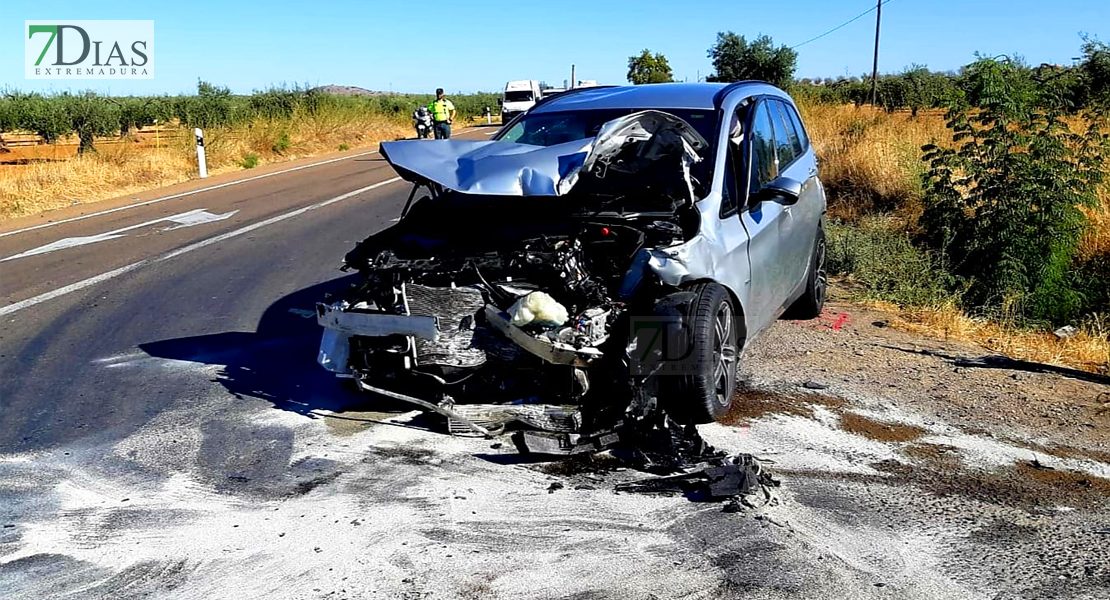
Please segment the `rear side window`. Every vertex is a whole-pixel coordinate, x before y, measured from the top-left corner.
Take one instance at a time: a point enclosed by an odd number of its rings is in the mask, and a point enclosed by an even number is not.
[[[770,110],[772,114],[771,116],[774,126],[775,137],[779,168],[784,168],[790,164],[795,159],[795,150],[787,131],[786,126],[786,122],[778,108],[780,103],[776,101],[768,101],[764,103]]]
[[[809,141],[797,111],[794,107],[784,103],[783,108],[788,117],[799,140],[800,146],[799,154],[805,151],[809,148]]]
[[[750,192],[754,193],[773,180],[778,176],[778,168],[776,155],[774,130],[767,102],[760,102],[753,115],[751,128],[752,134],[750,147],[751,151]]]
[[[782,102],[776,102],[779,111],[782,116],[784,124],[792,146],[793,150],[795,156],[800,156],[804,151],[799,135],[793,122],[789,116],[791,112],[786,103]]]

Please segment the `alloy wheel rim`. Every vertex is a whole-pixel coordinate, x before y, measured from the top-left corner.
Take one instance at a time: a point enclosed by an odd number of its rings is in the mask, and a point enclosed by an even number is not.
[[[823,304],[827,290],[828,280],[826,265],[826,243],[824,239],[820,239],[818,245],[817,250],[815,291],[815,295],[819,305]]]
[[[730,401],[730,392],[731,384],[729,380],[737,358],[737,349],[733,339],[733,323],[731,307],[728,302],[723,302],[717,312],[714,322],[714,381],[716,400],[722,406],[727,406]]]

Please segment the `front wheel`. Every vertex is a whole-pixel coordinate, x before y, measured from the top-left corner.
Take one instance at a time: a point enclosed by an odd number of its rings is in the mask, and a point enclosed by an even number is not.
[[[683,366],[681,374],[660,374],[660,402],[673,419],[681,423],[707,423],[720,420],[729,412],[735,390],[741,338],[738,323],[742,322],[727,289],[716,283],[704,283],[694,289],[694,298],[684,321],[688,364]]]

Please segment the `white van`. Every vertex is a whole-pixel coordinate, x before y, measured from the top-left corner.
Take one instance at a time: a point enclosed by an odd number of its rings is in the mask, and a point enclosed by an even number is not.
[[[539,80],[520,80],[518,81],[510,81],[506,84],[501,104],[502,123],[506,123],[517,115],[526,111],[536,104],[542,97]]]

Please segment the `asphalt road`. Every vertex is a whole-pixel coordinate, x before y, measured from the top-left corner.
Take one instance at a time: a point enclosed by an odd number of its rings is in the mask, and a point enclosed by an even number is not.
[[[163,598],[642,599],[681,598],[1105,598],[1110,585],[1105,529],[1110,513],[1110,465],[1104,452],[1076,443],[1072,420],[1046,430],[1038,414],[1069,416],[1098,431],[1107,421],[1100,387],[1042,375],[1019,379],[1002,372],[955,377],[944,359],[907,352],[918,340],[869,323],[880,319],[841,305],[825,320],[777,324],[744,359],[751,390],[733,424],[701,427],[709,441],[725,451],[759,453],[784,477],[777,504],[735,514],[680,498],[613,493],[613,483],[643,476],[612,465],[527,465],[505,441],[447,436],[439,423],[415,413],[386,413],[348,391],[314,363],[320,332],[311,310],[319,299],[354,280],[337,269],[349,248],[398,216],[409,189],[375,153],[268,167],[237,178],[226,176],[0,226],[0,599]],[[1002,427],[992,420],[1007,397],[1019,397],[1038,417]],[[482,139],[489,130],[474,130],[459,136]],[[828,390],[808,391],[813,378]],[[975,350],[943,346],[945,354]]]
[[[199,358],[196,353],[226,352],[262,332],[294,333],[313,328],[310,320],[285,311],[290,308],[311,310],[323,292],[317,287],[342,275],[337,269],[344,253],[365,236],[388,225],[399,213],[409,188],[376,153],[151,204],[27,231],[17,230],[0,238],[0,344],[2,348],[0,447],[7,451],[42,450],[94,436],[105,440],[126,436],[163,408],[180,391],[128,369],[108,368],[105,358],[127,355],[147,345],[173,359]],[[119,231],[118,237],[42,252],[59,241],[88,239]],[[185,226],[181,223],[199,212],[221,219]],[[253,390],[277,398],[287,394],[281,389]],[[161,197],[179,192],[173,188],[159,191]],[[480,130],[469,137],[484,137]]]

